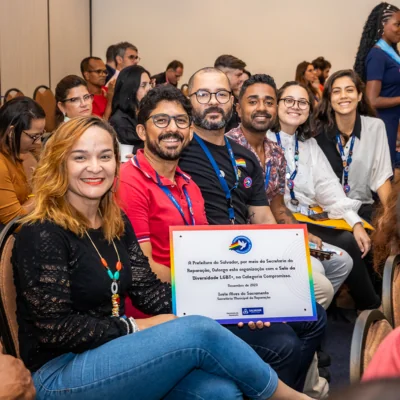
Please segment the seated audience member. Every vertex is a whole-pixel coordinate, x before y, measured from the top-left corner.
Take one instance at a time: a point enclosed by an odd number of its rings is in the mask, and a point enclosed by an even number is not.
[[[115,55],[115,45],[111,45],[107,48],[106,55],[106,68],[107,70],[106,85],[110,79],[114,76],[116,70]]]
[[[232,399],[244,395],[249,398],[276,399],[309,399],[282,383],[270,366],[262,361],[248,345],[215,322],[205,317],[193,316],[178,318],[171,314],[171,288],[169,284],[160,282],[151,270],[147,259],[141,251],[130,222],[123,216],[117,204],[115,187],[119,166],[118,145],[114,131],[106,122],[96,117],[75,119],[61,126],[46,145],[34,177],[34,190],[38,197],[33,213],[22,221],[23,225],[16,239],[12,257],[17,295],[17,312],[21,357],[32,373],[38,399],[97,399],[102,398],[131,399],[133,394],[139,399],[177,399],[195,395],[200,398]],[[146,312],[162,314],[148,319],[136,320],[124,317],[124,306],[118,299],[128,293],[135,305]]]
[[[391,192],[389,196],[385,207],[381,206],[374,221],[374,225],[376,229],[372,233],[371,237],[374,249],[373,256],[375,269],[381,276],[383,273],[383,269],[386,259],[391,255],[400,254],[400,178],[398,178],[394,184]]]
[[[57,85],[55,91],[55,98],[57,103],[56,108],[56,118],[57,126],[64,122],[66,122],[75,117],[90,116],[92,112],[93,95],[89,93],[87,84],[85,80],[75,75],[68,75],[61,80]]]
[[[107,87],[104,86],[108,72],[104,63],[99,57],[88,57],[81,61],[80,69],[83,76],[87,83],[89,93],[94,96],[92,106],[92,113],[107,120],[111,113],[112,99],[115,85],[115,81]]]
[[[321,98],[322,93],[319,87],[320,83],[315,71],[313,64],[306,61],[302,61],[296,68],[295,81],[302,84],[313,94],[313,98],[314,104],[317,104]]]
[[[245,81],[239,94],[238,113],[241,120],[239,127],[228,132],[226,136],[248,149],[255,155],[262,169],[265,183],[265,188],[272,213],[279,224],[298,224],[292,213],[286,206],[284,201],[286,168],[286,162],[283,150],[275,143],[266,137],[266,133],[276,118],[277,110],[277,92],[276,85],[272,77],[262,74],[258,74]],[[342,255],[333,255],[331,259],[322,261],[323,267],[318,260],[312,258],[313,266],[313,273],[321,273],[329,279],[336,293],[350,272],[353,264],[351,257],[341,249],[335,248]],[[316,285],[316,293],[317,301],[327,309],[330,303],[324,299],[323,294],[318,293],[319,285]],[[309,241],[315,243],[320,249],[323,245],[321,239],[309,233]],[[335,247],[329,244],[323,244],[331,248]]]
[[[367,368],[363,375],[362,380],[367,381],[388,378],[400,378],[400,328],[396,328],[387,336],[379,346]]]
[[[150,74],[142,66],[131,66],[123,70],[118,77],[115,88],[112,105],[112,111],[110,119],[110,123],[117,133],[118,143],[133,146],[132,154],[135,154],[138,148],[143,148],[143,142],[136,133],[138,105],[141,100],[151,88]]]
[[[233,100],[234,98],[232,115],[226,127],[226,132],[238,126],[240,122],[240,119],[237,113],[236,108],[237,101],[239,94],[241,86],[243,83],[242,76],[246,67],[246,63],[234,56],[230,55],[221,55],[215,60],[214,67],[224,72],[227,76],[229,80],[230,86],[230,90],[233,94]]]
[[[331,63],[323,57],[318,57],[318,58],[312,61],[315,73],[319,80],[319,88],[322,94],[322,91],[323,93],[325,83],[329,76],[330,71],[331,67]]]
[[[391,190],[391,184],[390,179],[393,175],[389,149],[384,122],[375,117],[375,113],[371,107],[365,93],[364,86],[358,75],[351,70],[343,70],[334,73],[327,82],[316,116],[318,134],[315,139],[324,153],[342,185],[344,191],[349,198],[360,201],[362,205],[358,212],[361,217],[371,223],[374,200],[371,192],[376,192],[381,202],[385,206]]]
[[[233,100],[230,90],[229,80],[223,72],[215,68],[207,67],[196,72],[189,80],[189,90],[192,107],[194,138],[181,155],[179,166],[184,172],[189,174],[196,184],[200,187],[205,203],[205,207],[208,223],[214,225],[245,224],[249,222],[253,224],[274,224],[275,220],[268,205],[264,185],[262,170],[256,158],[251,152],[230,139],[224,136],[225,127],[232,113]],[[315,340],[307,341],[303,349],[296,388],[302,389],[307,371],[324,330],[325,320],[325,314],[323,308],[317,303],[319,320],[315,328],[320,333],[315,336]],[[296,323],[287,325],[302,337],[300,326]]]
[[[9,400],[34,400],[36,391],[33,382],[31,374],[26,368],[21,360],[11,356],[2,354],[0,352],[0,399]]]
[[[364,26],[354,66],[354,70],[366,84],[366,93],[373,107],[377,110],[378,116],[384,121],[388,140],[392,164],[396,169],[400,167],[400,163],[396,164],[396,140],[399,123],[400,111],[400,81],[399,77],[400,61],[400,56],[398,48],[400,41],[399,29],[400,23],[400,9],[394,5],[384,2],[380,2],[370,13]]]
[[[0,228],[17,216],[31,212],[34,205],[34,200],[31,187],[31,175],[36,165],[36,161],[31,152],[36,150],[38,145],[44,132],[45,124],[45,112],[39,104],[27,97],[18,97],[5,103],[0,109]],[[28,167],[24,168],[24,163],[28,163]]]
[[[138,55],[138,51],[137,47],[132,44],[128,42],[120,42],[114,46],[115,72],[108,82],[106,86],[110,85],[110,81],[117,79],[119,74],[123,69],[127,67],[137,65],[141,59]]]
[[[160,87],[151,91],[141,102],[138,118],[139,123],[137,130],[145,144],[144,150],[139,150],[133,160],[122,167],[120,191],[122,205],[133,226],[142,250],[149,260],[150,266],[161,281],[170,282],[170,262],[169,227],[176,225],[204,225],[208,223],[204,211],[204,202],[200,190],[193,180],[178,167],[178,162],[181,152],[189,143],[193,134],[190,128],[191,103],[175,88]],[[253,346],[263,360],[271,365],[285,383],[294,385],[298,375],[298,358],[303,337],[298,338],[291,327],[281,324],[275,324],[263,331],[257,330],[253,333],[230,324],[227,328]],[[255,328],[255,323],[249,323],[250,329]],[[308,327],[312,330],[318,326],[314,324]],[[283,341],[287,344],[285,346],[277,345]],[[171,200],[169,193],[175,199],[176,203]],[[279,353],[279,357],[271,356]]]
[[[158,74],[151,77],[152,80],[154,80],[156,85],[169,84],[174,85],[176,88],[180,79],[183,74],[183,70],[184,68],[183,63],[177,60],[174,60],[168,64],[166,71]]]
[[[400,383],[400,379],[382,379],[380,380],[375,380],[368,382],[364,382],[352,385],[334,392],[329,398],[331,400],[399,400]]]
[[[343,230],[330,228],[312,224],[308,224],[308,231],[318,236],[325,242],[330,243],[345,250],[353,260],[353,268],[346,281],[358,310],[378,308],[380,304],[380,298],[376,294],[363,259],[370,249],[371,245],[370,239],[363,227],[362,221],[357,212],[361,205],[360,201],[351,199],[346,196],[340,184],[327,159],[315,140],[311,137],[314,130],[312,116],[314,103],[310,92],[302,84],[295,82],[287,82],[279,89],[277,98],[278,110],[278,117],[271,130],[267,132],[267,137],[278,144],[284,151],[288,169],[285,195],[284,198],[286,206],[293,212],[298,212],[308,215],[310,207],[320,206],[327,213],[330,219],[344,219],[352,229],[353,233]]]

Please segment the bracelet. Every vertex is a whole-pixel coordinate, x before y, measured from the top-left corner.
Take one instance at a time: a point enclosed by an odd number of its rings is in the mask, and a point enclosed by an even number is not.
[[[121,317],[120,320],[124,322],[126,324],[127,330],[127,335],[129,335],[131,333],[130,330],[129,324],[126,319]]]
[[[137,324],[137,323],[133,317],[129,317],[129,321],[131,322],[133,329],[132,333],[135,333],[141,330],[139,328]]]

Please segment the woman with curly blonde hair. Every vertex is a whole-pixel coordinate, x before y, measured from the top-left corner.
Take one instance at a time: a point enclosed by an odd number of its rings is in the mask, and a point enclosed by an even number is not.
[[[394,184],[390,195],[387,202],[387,206],[381,208],[375,220],[376,229],[371,236],[373,244],[374,252],[373,256],[374,260],[374,268],[378,273],[382,274],[385,261],[389,256],[400,253],[400,178],[398,178]]]
[[[141,250],[129,220],[122,215],[116,201],[116,179],[119,169],[118,145],[115,132],[108,123],[96,117],[81,117],[62,124],[49,140],[34,175],[33,184],[36,200],[33,213],[23,218],[23,225],[16,239],[12,257],[17,295],[17,312],[21,358],[32,373],[38,399],[149,399],[181,399],[191,397],[221,399],[237,399],[243,393],[248,399],[310,399],[285,385],[269,365],[264,362],[251,347],[213,320],[199,316],[177,318],[171,314],[171,285],[160,281],[152,271],[147,258]],[[125,316],[123,300],[127,294],[139,310],[157,316],[136,320]]]

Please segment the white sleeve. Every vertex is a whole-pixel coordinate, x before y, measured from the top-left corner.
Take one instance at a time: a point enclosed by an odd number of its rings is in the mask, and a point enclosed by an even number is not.
[[[330,164],[327,158],[314,139],[308,139],[310,142],[312,162],[313,164],[313,174],[315,193],[317,203],[326,211],[331,219],[343,219],[352,227],[362,219],[356,214],[362,203],[360,201],[351,199],[346,196],[341,185]]]
[[[393,175],[393,172],[391,163],[391,159],[387,137],[385,126],[382,120],[377,119],[373,119],[376,124],[376,128],[373,132],[368,130],[369,135],[370,134],[376,135],[375,148],[373,156],[374,160],[371,172],[370,183],[370,189],[375,192]]]

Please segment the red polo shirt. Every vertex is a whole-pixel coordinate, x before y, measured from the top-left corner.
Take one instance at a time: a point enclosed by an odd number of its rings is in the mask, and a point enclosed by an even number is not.
[[[152,248],[152,255],[155,262],[170,267],[170,255],[169,226],[183,226],[185,223],[179,211],[170,199],[158,185],[155,171],[145,157],[142,150],[138,150],[136,157],[121,166],[119,193],[122,201],[121,205],[131,222],[135,231],[139,243],[150,241]],[[200,189],[190,177],[177,166],[175,177],[176,185],[168,179],[160,176],[161,183],[170,189],[172,194],[179,204],[184,213],[186,221],[190,223],[191,219],[189,208],[182,188],[185,187],[191,202],[196,226],[208,224],[205,213],[204,201]]]
[[[92,114],[96,115],[102,118],[104,114],[106,109],[107,103],[106,93],[103,93],[99,95],[94,95],[92,106]],[[103,86],[102,91],[107,92],[108,88]]]

